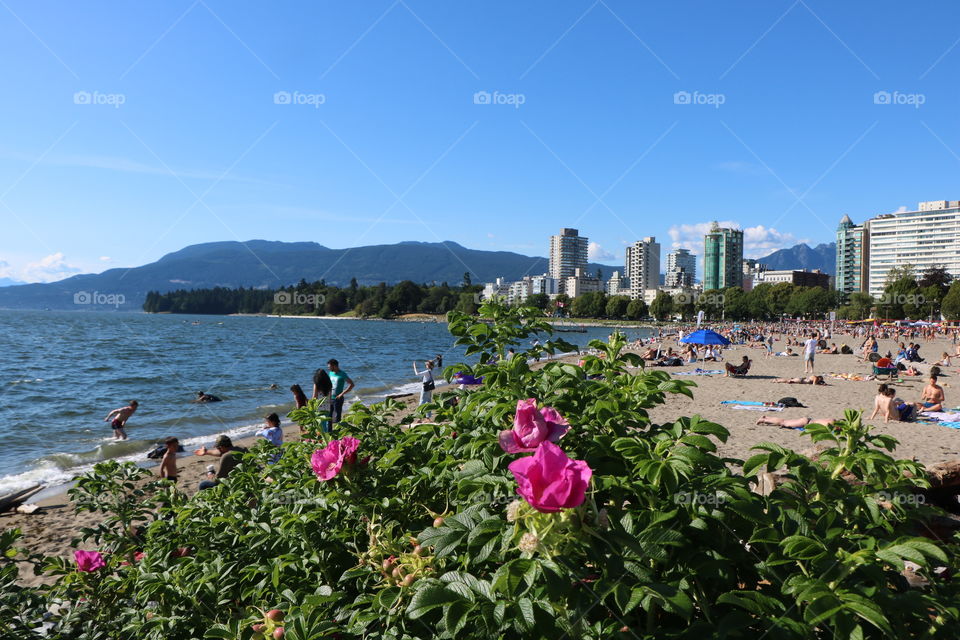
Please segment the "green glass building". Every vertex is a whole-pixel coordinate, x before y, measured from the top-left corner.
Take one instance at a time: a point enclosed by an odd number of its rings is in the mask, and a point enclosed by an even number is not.
[[[719,289],[743,286],[743,230],[720,228],[718,224],[714,221],[712,228],[704,237],[704,275],[703,282],[704,290]]]

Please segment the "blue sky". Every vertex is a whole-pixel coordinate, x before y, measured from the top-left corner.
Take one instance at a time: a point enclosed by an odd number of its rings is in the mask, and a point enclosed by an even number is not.
[[[549,235],[562,226],[576,226],[592,240],[595,259],[620,263],[625,243],[653,234],[666,249],[677,244],[700,250],[702,228],[714,218],[746,228],[748,254],[758,256],[799,241],[827,242],[844,212],[858,220],[930,199],[959,199],[960,135],[957,122],[960,5],[947,1],[918,4],[771,0],[731,2],[459,2],[445,1],[277,2],[175,0],[143,3],[4,0],[0,3],[0,90],[5,108],[0,127],[0,277],[43,282],[73,273],[144,264],[189,244],[222,240],[311,240],[335,248],[410,240],[452,240],[470,247],[546,255]]]

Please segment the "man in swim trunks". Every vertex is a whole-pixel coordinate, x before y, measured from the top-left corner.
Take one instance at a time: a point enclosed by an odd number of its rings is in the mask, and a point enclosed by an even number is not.
[[[110,422],[114,431],[114,435],[117,440],[126,440],[127,436],[125,429],[126,422],[138,408],[138,402],[134,400],[127,406],[113,410],[104,419],[105,422]]]
[[[932,411],[936,412],[943,411],[943,404],[945,401],[945,396],[942,387],[937,384],[937,375],[931,374],[927,385],[923,390],[920,402],[915,404],[918,411]]]
[[[177,474],[176,459],[179,448],[179,443],[177,438],[173,437],[168,437],[164,442],[166,449],[163,456],[160,467],[160,477],[175,483],[177,482]]]

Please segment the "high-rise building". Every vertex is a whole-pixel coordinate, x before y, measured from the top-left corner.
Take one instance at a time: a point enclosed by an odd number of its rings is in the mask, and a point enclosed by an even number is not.
[[[704,237],[704,269],[703,286],[704,290],[719,289],[743,286],[743,230],[720,228],[718,224],[714,222],[711,229]]]
[[[559,282],[561,288],[565,287],[566,279],[575,275],[577,268],[585,273],[587,269],[588,251],[588,238],[579,236],[577,229],[567,228],[562,228],[559,235],[550,236],[549,271],[549,275]]]
[[[835,286],[844,301],[848,300],[850,294],[865,291],[867,286],[867,277],[869,266],[869,222],[859,225],[855,225],[848,215],[844,215],[837,229],[836,252],[836,269]]]
[[[642,239],[626,247],[625,266],[625,277],[630,281],[630,292],[631,298],[643,298],[644,292],[649,289],[658,289],[660,281],[660,245],[653,236]]]
[[[696,265],[696,255],[683,248],[677,248],[667,254],[667,258],[665,279],[664,283],[666,287],[676,288],[677,287],[692,287],[695,281]]]
[[[919,202],[918,210],[881,215],[868,221],[866,233],[868,254],[866,290],[876,298],[883,293],[888,273],[892,268],[911,266],[917,274],[934,265],[942,266],[955,278],[960,277],[960,201],[943,201]],[[841,286],[838,272],[837,287]]]

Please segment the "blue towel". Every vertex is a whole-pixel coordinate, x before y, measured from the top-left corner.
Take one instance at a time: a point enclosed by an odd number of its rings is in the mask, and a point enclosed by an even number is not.
[[[764,406],[767,404],[763,402],[753,401],[729,400],[721,401],[721,404],[734,404],[750,406]]]

